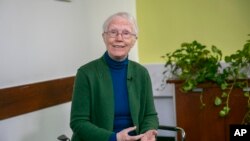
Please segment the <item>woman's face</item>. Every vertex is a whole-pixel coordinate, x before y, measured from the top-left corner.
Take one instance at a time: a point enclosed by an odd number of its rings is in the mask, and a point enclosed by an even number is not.
[[[127,57],[130,50],[133,47],[137,37],[136,36],[134,32],[132,24],[126,19],[122,17],[115,17],[110,23],[106,32],[103,33],[103,39],[105,43],[109,56],[113,59],[119,61],[123,60]]]

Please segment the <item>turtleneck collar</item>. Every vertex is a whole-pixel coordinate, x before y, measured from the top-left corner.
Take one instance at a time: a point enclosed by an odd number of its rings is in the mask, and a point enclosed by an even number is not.
[[[109,56],[107,50],[104,55],[104,57],[108,65],[111,69],[122,69],[127,66],[128,62],[128,57],[125,59],[121,61],[118,61],[114,60]]]

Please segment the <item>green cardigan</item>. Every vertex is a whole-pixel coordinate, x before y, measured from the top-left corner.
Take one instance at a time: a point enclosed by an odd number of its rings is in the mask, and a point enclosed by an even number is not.
[[[70,126],[73,131],[72,141],[108,141],[112,133],[113,128],[114,116],[114,99],[111,74],[107,65],[105,61],[104,56],[79,68],[76,75],[73,93],[70,122]],[[132,119],[135,126],[137,126],[136,132],[139,134],[144,132],[150,129],[158,129],[158,119],[156,111],[154,105],[152,93],[152,89],[150,77],[147,70],[141,65],[133,61],[129,61],[128,66],[127,80],[127,84],[129,99],[129,103]]]

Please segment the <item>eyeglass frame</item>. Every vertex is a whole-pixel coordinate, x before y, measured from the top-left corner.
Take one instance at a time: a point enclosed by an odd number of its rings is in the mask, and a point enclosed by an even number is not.
[[[137,40],[137,35],[134,33],[132,33],[128,31],[123,31],[120,33],[118,32],[120,31],[115,30],[112,30],[108,31],[103,32],[109,36],[109,37],[114,38],[118,37],[120,34],[123,39],[128,39],[129,39],[134,36]],[[128,37],[126,37],[124,38],[124,34],[125,36],[128,35],[130,36]]]

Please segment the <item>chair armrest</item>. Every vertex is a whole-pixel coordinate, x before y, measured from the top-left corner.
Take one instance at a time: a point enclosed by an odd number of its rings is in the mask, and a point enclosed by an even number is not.
[[[161,125],[157,128],[160,130],[165,130],[179,132],[181,133],[181,140],[184,141],[186,137],[186,134],[184,129],[180,127],[175,126],[171,126]]]

